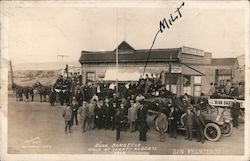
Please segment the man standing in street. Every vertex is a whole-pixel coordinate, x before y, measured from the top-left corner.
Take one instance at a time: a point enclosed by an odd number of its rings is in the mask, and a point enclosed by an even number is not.
[[[190,142],[192,139],[193,133],[192,131],[193,127],[194,115],[192,111],[191,112],[192,108],[191,105],[189,106],[188,107],[186,112],[185,121],[186,137],[185,139],[189,139]]]
[[[107,98],[105,98],[105,102],[103,106],[103,112],[104,122],[104,126],[105,130],[109,129],[110,128],[111,120],[111,114],[112,108],[109,102],[109,99]]]
[[[142,100],[140,102],[139,108],[137,112],[137,120],[139,128],[139,140],[141,141],[145,141],[147,140],[146,135],[146,134],[148,130],[148,126],[146,121],[147,115],[147,107],[145,106],[145,102],[146,101]]]
[[[69,131],[69,133],[72,133],[71,128],[72,112],[72,111],[70,107],[71,106],[67,106],[66,109],[63,110],[63,112],[62,116],[64,117],[65,123],[65,134],[67,134],[67,128]]]
[[[119,141],[120,139],[120,133],[122,129],[124,121],[125,121],[126,117],[126,110],[125,112],[126,108],[125,110],[124,105],[125,104],[121,103],[119,108],[118,108],[114,117],[115,121],[116,135],[116,141]]]
[[[238,119],[240,112],[240,103],[238,102],[237,101],[236,97],[234,97],[234,101],[231,107],[230,112],[231,110],[231,115],[233,119],[233,127],[239,128],[238,127]]]
[[[86,106],[86,101],[83,101],[83,105],[80,107],[79,112],[80,117],[81,121],[81,126],[83,127],[81,127],[83,132],[85,132],[87,127],[88,130],[88,106]]]
[[[178,112],[175,108],[174,106],[170,106],[170,111],[168,119],[169,123],[169,129],[170,137],[172,137],[176,138],[177,136],[177,128],[178,116]]]
[[[197,138],[197,142],[202,142],[200,143],[204,144],[205,140],[204,132],[205,124],[204,118],[202,114],[201,115],[201,111],[199,107],[197,107],[196,110],[194,120],[195,120],[196,130]]]
[[[167,127],[167,122],[166,124],[167,118],[168,117],[164,114],[162,109],[161,108],[158,114],[158,116],[156,120],[156,125],[159,131],[160,135],[160,142],[164,142],[165,140],[165,130]]]
[[[78,119],[77,118],[79,106],[77,102],[76,101],[75,97],[73,97],[72,103],[70,107],[72,111],[72,121],[71,122],[73,127],[74,122],[74,118],[77,126],[78,124]]]

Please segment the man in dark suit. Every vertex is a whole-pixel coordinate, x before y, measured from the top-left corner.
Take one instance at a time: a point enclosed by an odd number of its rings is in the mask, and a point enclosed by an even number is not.
[[[185,139],[189,139],[191,142],[193,135],[193,131],[192,133],[194,118],[194,114],[193,114],[191,105],[189,106],[188,107],[186,112],[185,121],[186,137]]]
[[[170,111],[168,119],[169,123],[169,129],[170,137],[172,137],[176,138],[177,136],[177,129],[178,115],[178,111],[173,107],[175,106],[170,106]]]
[[[240,112],[240,104],[241,103],[237,102],[237,100],[235,96],[234,101],[232,105],[230,110],[232,118],[233,118],[233,126],[237,128],[238,128],[238,119]]]
[[[146,134],[148,130],[148,126],[146,121],[147,115],[147,107],[145,106],[145,102],[146,101],[143,100],[139,101],[139,108],[137,112],[137,120],[139,128],[139,140],[141,141],[145,141],[147,140],[146,135]]]
[[[203,144],[205,141],[204,131],[205,125],[204,117],[201,113],[201,111],[199,107],[197,107],[196,110],[194,117],[195,124],[196,126],[197,142],[201,142]]]
[[[71,125],[73,126],[74,120],[74,118],[77,126],[78,124],[78,118],[77,117],[78,113],[79,105],[76,101],[75,97],[74,96],[71,104],[70,107],[72,111],[72,116]]]
[[[110,128],[111,118],[111,114],[112,108],[109,102],[109,99],[107,98],[106,97],[105,102],[103,106],[103,112],[104,122],[104,126],[105,130]]]
[[[125,121],[126,117],[126,110],[123,103],[121,103],[119,108],[116,110],[116,115],[115,113],[114,117],[116,132],[116,141],[119,141],[120,139],[120,133],[122,129],[122,126]]]

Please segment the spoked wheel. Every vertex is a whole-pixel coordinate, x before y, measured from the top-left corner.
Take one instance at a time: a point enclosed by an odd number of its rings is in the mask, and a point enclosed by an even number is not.
[[[205,128],[204,131],[205,137],[210,141],[214,141],[212,142],[218,141],[221,137],[221,130],[219,126],[217,124],[213,123],[208,123]]]
[[[233,126],[231,122],[227,123],[225,122],[224,124],[220,126],[221,130],[223,136],[230,136],[232,134],[233,130]]]

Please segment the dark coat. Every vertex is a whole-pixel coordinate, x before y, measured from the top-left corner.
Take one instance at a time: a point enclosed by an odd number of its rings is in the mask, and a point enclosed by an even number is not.
[[[230,108],[231,113],[233,116],[241,114],[240,113],[240,103],[238,102],[234,103],[233,102],[231,109]]]
[[[205,128],[205,124],[204,117],[201,113],[200,115],[194,115],[194,119],[196,127],[197,128]]]
[[[146,123],[147,113],[147,107],[143,106],[141,107],[137,110],[137,121],[140,122],[144,122],[145,121]]]
[[[178,119],[179,114],[178,111],[174,110],[171,114],[171,110],[168,116],[169,125],[170,129],[177,129],[177,125]]]
[[[112,108],[110,104],[107,106],[105,103],[103,106],[103,115],[105,115],[107,117],[112,115]]]
[[[126,113],[125,108],[121,109],[123,108],[119,108],[116,110],[116,114],[114,116],[115,122],[115,126],[117,129],[122,127],[122,122],[123,124],[126,120],[126,114],[125,116]]]

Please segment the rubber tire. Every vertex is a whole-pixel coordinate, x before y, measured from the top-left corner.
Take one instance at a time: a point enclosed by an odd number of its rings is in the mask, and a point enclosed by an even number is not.
[[[227,137],[231,135],[233,131],[233,126],[232,122],[228,122],[230,123],[223,123],[225,124],[229,124],[230,130],[230,132],[226,134],[223,133],[223,130],[222,132],[222,136],[226,136]]]
[[[182,127],[185,127],[184,118],[186,115],[186,113],[183,113],[180,118],[180,122]]]
[[[155,125],[156,129],[155,127],[156,131],[159,131],[159,129],[157,125],[158,116],[155,120]],[[166,120],[166,129],[165,127],[164,132],[167,132],[168,128],[168,120]]]
[[[206,124],[204,131],[204,134],[207,140],[214,142],[218,141],[221,137],[222,133],[221,135],[221,130],[219,126],[217,124],[213,123],[210,123]],[[210,138],[206,132],[208,128],[208,127],[212,127],[217,131],[217,135],[216,138]]]

